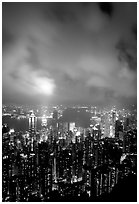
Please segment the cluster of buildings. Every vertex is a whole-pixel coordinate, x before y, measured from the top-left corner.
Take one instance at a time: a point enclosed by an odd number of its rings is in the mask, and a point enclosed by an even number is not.
[[[65,200],[90,198],[94,199],[104,194],[110,193],[119,180],[131,174],[136,174],[137,134],[137,130],[133,121],[130,120],[128,113],[118,112],[114,108],[108,112],[98,113],[93,109],[91,113],[90,127],[84,128],[76,125],[76,121],[66,122],[61,120],[57,110],[54,110],[50,117],[43,115],[42,120],[41,129],[37,131],[37,118],[32,110],[30,111],[28,121],[29,119],[29,130],[24,133],[15,131],[4,124],[2,129],[3,135],[2,143],[3,151],[2,173],[3,179],[2,183],[3,201],[21,202],[28,201],[56,201],[56,199]]]

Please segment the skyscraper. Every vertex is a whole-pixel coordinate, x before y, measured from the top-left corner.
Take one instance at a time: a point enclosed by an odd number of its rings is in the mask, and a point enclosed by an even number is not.
[[[43,128],[46,128],[47,124],[47,119],[45,115],[43,115],[42,119],[42,123],[41,124]]]
[[[36,129],[36,125],[37,119],[33,111],[31,111],[29,117],[29,132],[31,133],[35,133]]]

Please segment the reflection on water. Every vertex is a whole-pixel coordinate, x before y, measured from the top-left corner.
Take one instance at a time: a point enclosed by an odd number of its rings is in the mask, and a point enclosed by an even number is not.
[[[9,127],[10,128],[14,128],[15,131],[25,131],[29,130],[29,122],[28,118],[22,119],[11,118],[10,116],[3,116],[2,119],[2,123],[7,123]],[[39,118],[37,118],[37,129],[41,129],[41,119]]]
[[[63,116],[59,119],[59,122],[75,122],[75,123],[77,127],[81,127],[86,128],[90,126],[90,113],[86,112],[85,110],[73,109],[68,109],[63,112]],[[9,128],[14,128],[15,131],[25,131],[29,130],[29,119],[27,118],[18,119],[16,118],[12,118],[9,116],[3,116],[2,118],[2,122],[8,124]],[[41,118],[37,118],[37,130],[41,129]]]

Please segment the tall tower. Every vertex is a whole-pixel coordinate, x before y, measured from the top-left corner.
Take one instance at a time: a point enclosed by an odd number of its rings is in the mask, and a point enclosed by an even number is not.
[[[47,124],[47,119],[45,115],[43,115],[42,120],[41,127],[42,125],[42,140],[45,141],[48,139],[48,135]]]
[[[35,133],[36,129],[36,125],[37,119],[33,111],[31,111],[29,117],[29,132],[31,133]]]
[[[55,141],[53,140],[58,140],[58,125],[59,127],[58,122],[58,112],[59,111],[55,110],[53,112],[53,126],[52,124],[53,130],[53,139],[51,140]]]
[[[41,126],[44,128],[48,127],[47,126],[47,119],[45,115],[43,115],[42,120]]]
[[[104,133],[104,137],[109,137],[110,135],[110,117],[109,113],[106,113],[105,116],[105,122]]]
[[[52,190],[58,190],[57,179],[57,171],[56,158],[56,152],[55,152],[53,153],[52,154],[52,161],[53,159],[52,168],[53,181],[52,184],[53,182],[52,186]]]
[[[116,116],[116,110],[114,106],[113,109],[111,111],[111,119],[110,132],[110,136],[114,138],[115,136],[115,130]]]

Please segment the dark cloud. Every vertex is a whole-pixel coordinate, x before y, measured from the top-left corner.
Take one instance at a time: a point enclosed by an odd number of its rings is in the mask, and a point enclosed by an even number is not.
[[[124,40],[120,40],[117,45],[116,47],[119,51],[119,55],[118,57],[121,62],[126,63],[127,63],[127,68],[129,68],[131,70],[136,71],[137,69],[137,49],[136,44],[132,44],[129,42],[125,42]]]
[[[61,22],[62,23],[70,23],[75,21],[76,19],[77,21],[75,13],[71,10],[71,5],[72,7],[71,3],[61,3],[57,4],[54,4],[51,9],[52,9],[52,16],[53,14],[56,20]]]
[[[36,52],[32,46],[30,45],[27,47],[28,55],[26,59],[26,63],[30,64],[33,68],[34,69],[38,69],[38,68],[40,65],[38,58],[38,56]]]
[[[78,82],[79,84],[79,80],[81,79],[74,79],[67,74],[66,73],[61,75],[64,75],[62,77],[62,81],[69,86],[75,86]]]
[[[12,45],[10,44],[14,43],[15,39],[14,35],[11,34],[7,29],[3,27],[2,32],[2,46],[3,52],[5,50],[7,46]]]
[[[11,72],[10,75],[11,78],[13,78],[13,80],[17,80],[21,78],[22,77],[18,76],[17,72]]]
[[[99,4],[101,11],[107,14],[111,17],[113,12],[113,6],[111,2],[100,2]]]
[[[137,39],[137,24],[134,24],[132,27],[132,31],[136,41]]]

